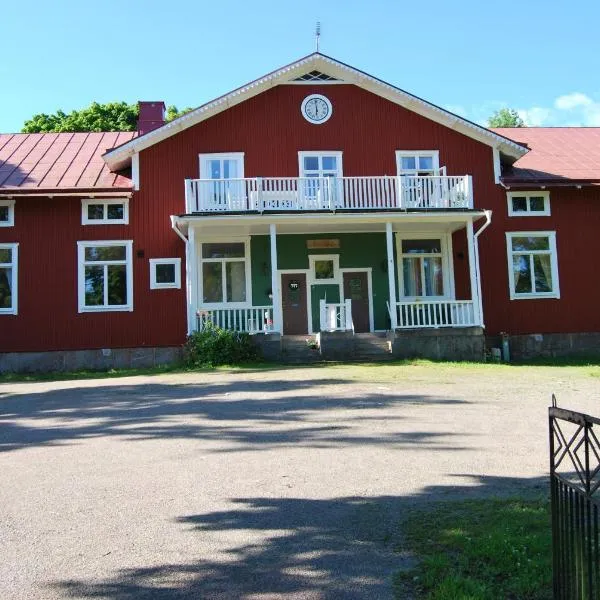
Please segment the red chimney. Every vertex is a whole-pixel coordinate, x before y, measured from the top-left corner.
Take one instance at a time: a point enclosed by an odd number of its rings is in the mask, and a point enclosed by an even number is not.
[[[163,101],[138,101],[139,115],[137,124],[137,128],[139,135],[143,135],[160,127],[165,124],[165,111],[166,107]]]

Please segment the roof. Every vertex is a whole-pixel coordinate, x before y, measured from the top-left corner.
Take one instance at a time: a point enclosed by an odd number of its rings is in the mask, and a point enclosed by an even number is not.
[[[353,84],[372,92],[414,112],[497,149],[502,153],[514,159],[521,157],[528,150],[512,140],[461,117],[357,69],[320,53],[313,53],[230,92],[158,128],[107,152],[103,157],[112,170],[123,168],[128,165],[132,155],[252,97],[280,84],[296,83],[300,76],[316,71],[322,75],[327,75],[340,83]]]
[[[532,150],[524,156],[516,161],[512,168],[503,175],[502,180],[506,184],[519,182],[530,183],[536,182],[552,184],[578,182],[600,182],[600,128],[584,127],[524,127],[522,128],[495,128],[495,132],[527,145]]]
[[[136,136],[136,132],[95,132],[91,133],[43,133],[21,134],[0,134],[0,191],[10,190],[19,193],[30,193],[36,190],[63,192],[85,190],[115,190],[132,189],[132,180],[122,174],[112,173],[102,158],[102,154],[109,148],[128,142]]]

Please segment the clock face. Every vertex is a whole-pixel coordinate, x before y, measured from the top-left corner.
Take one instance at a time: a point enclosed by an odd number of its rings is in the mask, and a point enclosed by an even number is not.
[[[301,111],[306,120],[314,124],[320,124],[325,122],[332,116],[332,105],[328,98],[322,95],[317,94],[313,94],[306,97],[302,102]]]

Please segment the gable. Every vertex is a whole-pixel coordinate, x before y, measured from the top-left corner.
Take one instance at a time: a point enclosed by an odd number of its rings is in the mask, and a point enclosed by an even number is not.
[[[488,145],[515,159],[526,153],[527,149],[515,142],[443,109],[341,62],[319,53],[315,53],[284,67],[214,100],[149,133],[106,153],[104,159],[112,170],[120,169],[126,166],[132,155],[234,106],[256,96],[273,87],[288,83],[298,83],[298,78],[307,76],[315,71],[320,77],[326,75],[331,78],[330,83],[337,80],[363,88],[407,109]]]

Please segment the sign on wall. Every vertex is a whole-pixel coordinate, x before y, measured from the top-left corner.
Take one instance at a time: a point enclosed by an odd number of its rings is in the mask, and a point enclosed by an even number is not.
[[[313,240],[307,240],[307,249],[340,249],[340,239],[315,239]]]

